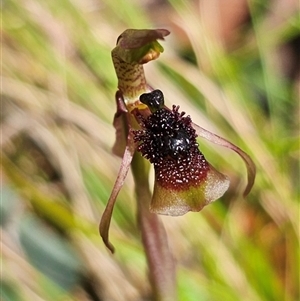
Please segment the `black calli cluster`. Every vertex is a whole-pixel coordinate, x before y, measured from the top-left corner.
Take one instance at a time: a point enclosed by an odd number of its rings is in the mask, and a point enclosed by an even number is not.
[[[171,110],[165,107],[163,93],[159,90],[155,90],[151,92],[140,95],[140,101],[148,106],[152,114],[142,121],[142,130],[135,131],[134,140],[138,143],[137,150],[147,159],[154,164],[158,176],[157,180],[163,182],[170,184],[174,187],[187,184],[191,184],[199,181],[207,174],[203,172],[208,168],[207,163],[203,155],[200,151],[196,140],[197,136],[195,130],[192,126],[192,122],[190,116],[185,116],[184,112],[179,113],[179,106],[173,106]]]

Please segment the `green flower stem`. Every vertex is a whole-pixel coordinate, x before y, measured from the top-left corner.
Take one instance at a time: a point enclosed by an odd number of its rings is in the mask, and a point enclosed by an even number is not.
[[[149,208],[150,201],[152,196],[150,191],[148,179],[149,177],[149,168],[150,164],[146,160],[142,158],[140,154],[136,153],[133,158],[132,165],[132,171],[135,183],[135,189],[138,206],[138,221],[141,231],[142,239],[144,246],[149,268],[149,275],[153,291],[155,301],[176,301],[176,283],[175,262],[168,246],[167,237],[164,227],[159,218],[156,214],[150,213]]]

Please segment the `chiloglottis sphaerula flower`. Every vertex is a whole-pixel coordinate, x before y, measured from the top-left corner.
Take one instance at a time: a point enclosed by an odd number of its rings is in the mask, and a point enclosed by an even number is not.
[[[135,153],[139,153],[154,166],[155,176],[153,195],[149,210],[154,213],[175,216],[182,215],[190,211],[199,211],[208,204],[221,197],[229,187],[229,181],[228,177],[220,173],[206,160],[199,147],[197,137],[202,137],[212,142],[234,150],[245,162],[248,173],[248,182],[244,195],[249,193],[254,183],[255,175],[255,165],[249,156],[239,148],[225,139],[214,134],[193,123],[191,117],[180,111],[179,107],[175,105],[171,108],[165,106],[163,92],[152,88],[146,81],[143,69],[143,64],[158,58],[163,49],[157,40],[162,39],[170,33],[166,29],[148,30],[139,30],[129,29],[122,33],[118,39],[116,47],[112,50],[112,57],[118,80],[118,90],[116,94],[117,111],[114,118],[114,125],[116,129],[116,142],[112,151],[123,158],[118,176],[100,223],[100,233],[107,247],[113,251],[113,247],[108,240],[108,232],[113,209],[118,193],[122,186]]]
[[[155,213],[175,216],[182,215],[189,211],[199,211],[207,204],[222,196],[229,186],[229,182],[228,178],[217,171],[209,164],[200,150],[197,140],[196,130],[193,128],[190,116],[185,116],[185,112],[179,112],[179,107],[174,105],[171,109],[164,107],[164,98],[163,94],[159,89],[154,91],[140,95],[140,101],[149,107],[151,114],[146,118],[140,115],[138,109],[133,112],[136,116],[142,129],[134,132],[134,140],[137,144],[137,150],[154,165],[155,175],[154,190],[150,210]]]

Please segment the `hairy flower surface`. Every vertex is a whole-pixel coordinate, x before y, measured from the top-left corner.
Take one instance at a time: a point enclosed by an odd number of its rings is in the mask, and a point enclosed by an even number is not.
[[[155,182],[154,193],[150,208],[151,212],[170,215],[181,215],[189,211],[199,211],[206,204],[221,196],[227,189],[229,185],[229,180],[211,167],[200,150],[196,139],[197,135],[192,123],[190,116],[185,116],[184,112],[179,113],[179,107],[174,105],[171,110],[165,107],[163,93],[159,90],[155,90],[151,92],[140,95],[141,102],[147,105],[152,113],[146,118],[140,115],[138,111],[135,113],[137,118],[140,122],[142,130],[134,131],[134,140],[137,144],[137,150],[154,165],[155,173]],[[218,180],[216,186],[211,182]],[[210,191],[214,187],[216,194]]]
[[[156,179],[163,187],[181,190],[193,185],[194,186],[198,185],[206,176],[208,168],[208,164],[203,155],[200,151],[196,139],[197,135],[191,124],[191,120],[189,116],[184,117],[184,113],[179,113],[179,107],[173,106],[172,110],[168,110],[164,108],[159,109],[148,117],[145,121],[143,130],[135,132],[134,140],[139,143],[137,150],[141,152],[144,157],[154,164],[154,168],[157,173]]]

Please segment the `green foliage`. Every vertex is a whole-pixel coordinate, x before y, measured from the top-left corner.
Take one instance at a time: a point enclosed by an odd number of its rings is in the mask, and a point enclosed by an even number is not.
[[[115,135],[112,123],[115,107],[114,99],[117,83],[110,52],[115,46],[117,37],[127,28],[166,28],[172,32],[162,44],[165,50],[158,61],[145,66],[146,75],[152,86],[163,91],[168,104],[180,105],[195,122],[232,141],[250,154],[257,165],[258,175],[253,190],[245,201],[239,194],[243,190],[246,175],[242,163],[235,155],[200,140],[201,149],[213,164],[231,179],[231,188],[225,196],[199,213],[191,213],[179,218],[162,217],[177,264],[178,272],[178,295],[180,301],[193,300],[293,301],[299,299],[299,114],[299,68],[293,46],[299,43],[300,29],[297,9],[283,12],[268,1],[249,1],[249,21],[245,21],[237,31],[237,37],[222,44],[203,25],[201,12],[193,1],[169,1],[163,6],[139,3],[135,1],[24,1],[8,0],[2,2],[2,99],[1,114],[3,186],[1,196],[1,254],[4,271],[1,276],[3,300],[35,300],[36,296],[44,300],[140,300],[151,298],[145,259],[135,218],[135,204],[132,175],[129,175],[118,199],[112,221],[111,236],[117,251],[114,258],[107,252],[98,234],[98,223],[118,172],[120,160],[110,152]]]

